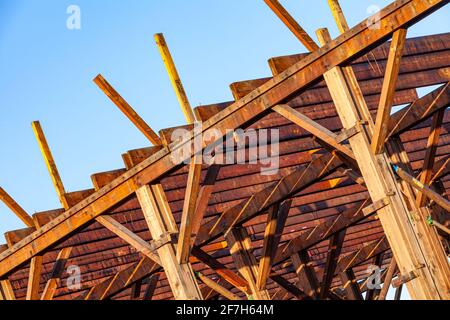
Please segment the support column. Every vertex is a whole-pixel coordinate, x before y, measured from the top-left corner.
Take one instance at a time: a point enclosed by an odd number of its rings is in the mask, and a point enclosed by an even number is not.
[[[152,186],[146,185],[135,191],[152,237],[155,241],[166,238],[168,233],[174,234],[178,232],[176,224],[161,185],[157,184]],[[157,251],[171,288],[176,300],[199,300],[203,299],[190,263],[178,264],[176,254],[176,244],[170,242],[162,243],[162,245]]]
[[[372,150],[369,135],[357,111],[352,93],[341,67],[337,67],[324,74],[325,79],[345,130],[361,125],[362,131],[350,138],[349,141],[372,199],[374,203],[384,199],[389,199],[389,204],[377,212],[400,270],[400,274],[414,274],[415,278],[406,284],[413,299],[449,299],[449,290],[438,283],[437,271],[432,267],[439,265],[437,257],[425,257],[423,250],[424,246],[423,242],[425,237],[416,234],[412,224],[410,214],[394,174],[387,156],[384,152],[376,156]],[[329,41],[329,36],[323,31],[318,33],[322,45]]]

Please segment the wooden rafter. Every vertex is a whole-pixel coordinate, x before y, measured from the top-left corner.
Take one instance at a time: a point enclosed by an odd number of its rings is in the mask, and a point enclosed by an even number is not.
[[[275,205],[270,208],[268,214],[268,218],[264,235],[264,241],[263,248],[259,263],[258,277],[257,280],[256,285],[259,290],[264,290],[266,286],[271,270],[273,262],[284,228],[292,202],[292,200],[286,200],[282,205]]]
[[[40,296],[39,297],[40,281],[41,276],[43,261],[43,257],[41,256],[36,256],[34,257],[33,257],[30,264],[30,268],[27,288],[26,299],[27,300],[39,300]]]
[[[332,281],[334,277],[338,259],[340,255],[344,241],[346,230],[344,230],[337,233],[331,238],[329,246],[329,251],[328,253],[321,284],[320,293],[320,298],[325,299],[329,290],[331,286]]]
[[[152,144],[156,146],[161,145],[161,139],[153,130],[137,113],[128,103],[108,82],[103,76],[99,74],[94,80],[94,82],[111,100],[122,112],[144,135]]]
[[[278,0],[263,0],[269,7],[277,16],[289,29],[305,47],[305,48],[311,52],[316,51],[319,47],[315,42],[299,24],[280,3]]]
[[[2,293],[4,298],[4,300],[8,300],[11,301],[16,300],[15,293],[10,281],[7,279],[3,280],[0,280],[0,284]]]
[[[382,89],[381,96],[376,119],[375,128],[372,139],[372,148],[375,154],[379,154],[384,152],[384,146],[388,131],[388,127],[391,111],[393,104],[393,99],[396,89],[397,81],[400,68],[400,63],[406,39],[407,31],[406,29],[401,28],[394,33],[391,45]]]
[[[229,290],[221,286],[216,282],[210,279],[199,272],[195,274],[197,275],[197,277],[206,285],[215,291],[229,300],[241,300],[240,298]]]
[[[305,294],[314,299],[318,298],[320,293],[320,289],[319,282],[316,275],[314,268],[310,260],[309,255],[306,249],[291,256],[292,263],[298,278],[299,278],[299,286]]]
[[[429,138],[428,138],[425,157],[422,172],[419,181],[424,185],[429,185],[431,181],[433,172],[433,167],[435,160],[442,124],[445,113],[445,109],[442,109],[433,115]],[[426,202],[426,197],[422,192],[418,192],[416,200],[418,207],[423,207]]]
[[[66,192],[58,170],[54,160],[50,149],[43,131],[39,121],[35,121],[32,123],[32,127],[39,145],[42,154],[51,178],[59,199],[64,209],[68,209],[70,207],[65,197]]]
[[[396,264],[395,258],[392,258],[390,264],[389,264],[385,280],[383,286],[379,295],[378,300],[385,300],[389,290],[393,278],[397,267],[397,262]]]
[[[61,279],[63,273],[68,260],[72,251],[72,247],[68,247],[61,250],[58,254],[55,264],[51,273],[50,278],[47,282],[45,286],[40,299],[43,300],[52,300],[60,283]]]
[[[26,226],[30,227],[34,227],[34,223],[32,218],[4,189],[0,187],[0,199],[12,212],[16,214],[16,215]]]
[[[160,276],[160,273],[156,273],[156,274],[151,275],[148,281],[147,287],[145,293],[144,291],[143,300],[152,300],[152,298],[154,295]]]

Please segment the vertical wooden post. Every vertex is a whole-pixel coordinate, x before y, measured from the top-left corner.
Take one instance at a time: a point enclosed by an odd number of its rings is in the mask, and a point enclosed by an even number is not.
[[[36,256],[31,259],[28,283],[27,287],[26,300],[39,300],[39,295],[40,279],[42,268],[43,261],[43,257],[41,256]]]
[[[449,299],[449,290],[439,283],[432,266],[438,265],[436,257],[427,260],[423,253],[421,246],[422,238],[416,234],[412,225],[410,214],[386,154],[375,155],[371,147],[370,136],[363,125],[363,130],[349,139],[349,141],[373,202],[389,198],[390,204],[379,210],[378,215],[399,267],[401,275],[414,273],[417,277],[406,284],[413,299]],[[340,67],[336,67],[323,75],[328,87],[343,125],[344,129],[350,129],[361,124],[361,118],[355,105],[351,90],[349,90],[345,76]],[[330,38],[325,29],[323,29],[318,31],[319,40],[323,46]]]
[[[230,230],[226,236],[231,255],[239,272],[248,283],[253,295],[252,298],[256,300],[270,300],[270,296],[267,290],[261,290],[257,287],[258,271],[258,265],[256,259],[251,251],[251,241],[245,228],[237,228],[235,227]]]
[[[153,239],[156,240],[162,239],[168,233],[177,233],[177,227],[163,190],[160,184],[151,186],[147,185],[135,191]],[[189,262],[182,264],[177,263],[176,250],[174,243],[169,242],[162,245],[157,251],[171,288],[176,300],[201,300],[202,296],[194,275],[192,268]]]

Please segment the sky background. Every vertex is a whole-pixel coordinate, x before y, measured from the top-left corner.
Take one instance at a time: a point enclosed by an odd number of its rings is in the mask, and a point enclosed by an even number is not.
[[[90,174],[124,167],[120,155],[128,150],[149,146],[148,141],[117,109],[91,80],[100,72],[135,109],[155,131],[186,123],[153,40],[153,34],[161,32],[165,34],[192,106],[233,100],[227,85],[236,81],[271,76],[267,61],[270,57],[301,52],[306,50],[261,0],[166,0],[162,1],[146,0],[0,0],[0,184],[29,214],[60,207],[59,203],[31,128],[31,121],[40,120],[67,191],[73,191],[91,188]],[[317,28],[328,27],[334,38],[338,35],[327,1],[283,0],[282,3],[313,37]],[[450,5],[446,7],[409,29],[408,37],[450,32]],[[392,1],[372,0],[341,0],[341,4],[351,27],[369,16],[367,9],[372,5],[385,6]],[[0,233],[24,227],[21,221],[0,203]],[[66,28],[67,7],[73,4],[81,8],[81,30],[70,30]]]

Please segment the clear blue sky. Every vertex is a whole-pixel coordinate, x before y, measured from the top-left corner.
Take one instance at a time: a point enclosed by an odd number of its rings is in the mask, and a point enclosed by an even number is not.
[[[155,130],[183,124],[184,120],[153,39],[153,33],[164,32],[193,106],[232,100],[227,86],[234,81],[256,78],[271,75],[266,62],[269,57],[299,52],[305,50],[261,0],[170,0],[160,1],[138,0],[129,1],[121,0],[0,0],[0,151],[0,183],[29,213],[58,208],[58,201],[30,126],[32,120],[40,120],[50,145],[67,190],[74,191],[91,187],[90,174],[123,167],[120,154],[128,150],[147,146],[148,142],[91,81],[100,72]],[[283,4],[312,36],[317,28],[328,27],[335,37],[337,32],[326,1],[284,0]],[[450,5],[410,29],[409,36],[425,35],[450,31]],[[384,7],[391,1],[371,0],[340,0],[351,26],[368,17],[367,8],[374,4]],[[0,232],[24,227],[22,223],[0,203]],[[66,25],[66,9],[73,3],[81,8],[81,30],[67,30]]]

